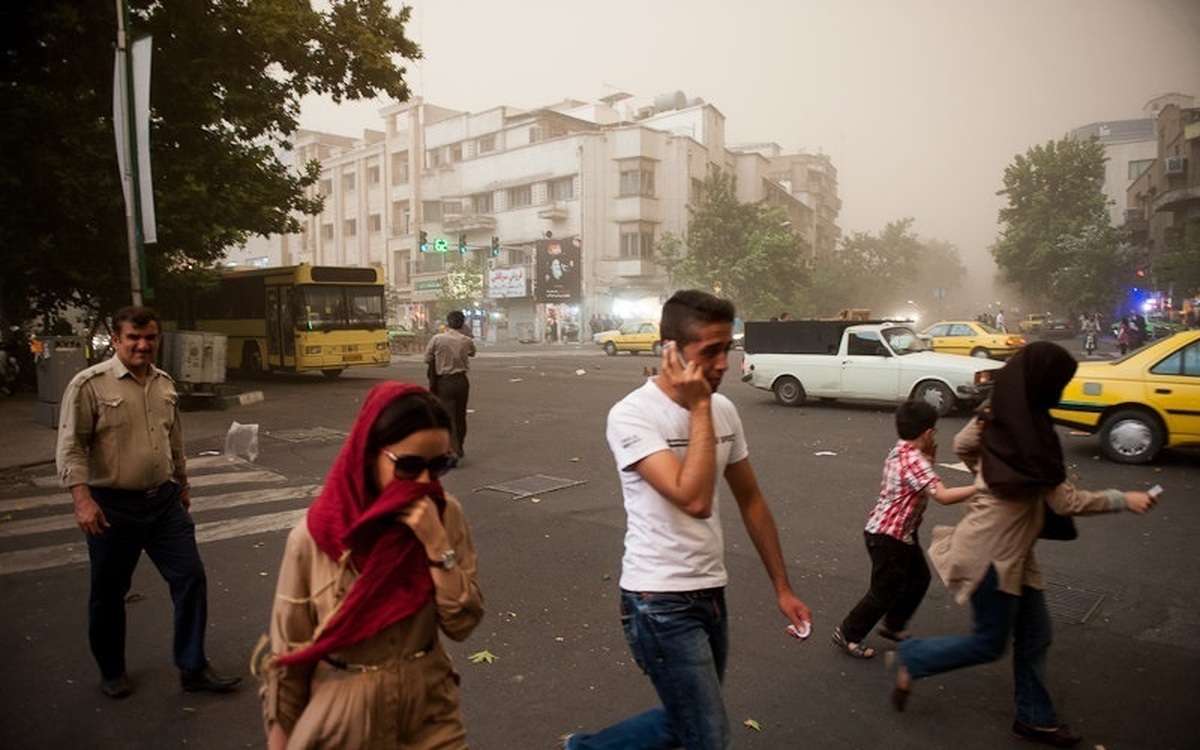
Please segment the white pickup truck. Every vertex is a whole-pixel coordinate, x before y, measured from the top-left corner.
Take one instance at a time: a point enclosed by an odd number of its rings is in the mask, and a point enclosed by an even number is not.
[[[883,321],[856,323],[845,321],[799,321],[746,323],[745,350],[741,365],[742,381],[755,387],[773,392],[777,401],[788,406],[801,406],[807,398],[867,400],[899,403],[912,398],[928,401],[944,416],[957,407],[972,408],[989,393],[993,370],[1004,366],[1001,362],[930,351],[927,344],[906,324]]]

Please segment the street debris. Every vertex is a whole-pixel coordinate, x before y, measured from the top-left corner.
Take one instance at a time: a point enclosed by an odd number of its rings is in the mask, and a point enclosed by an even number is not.
[[[468,656],[471,663],[476,664],[485,663],[490,665],[498,658],[488,650],[485,649],[474,653]]]
[[[746,719],[743,723],[743,725],[755,731],[761,732],[762,728],[759,722],[753,719]]]
[[[822,450],[814,452],[814,456],[837,456],[837,453],[833,451]]]

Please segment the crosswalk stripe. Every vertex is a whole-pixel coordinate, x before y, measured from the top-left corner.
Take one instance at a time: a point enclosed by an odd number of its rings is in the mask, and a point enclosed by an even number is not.
[[[286,477],[271,471],[258,470],[254,471],[232,472],[214,474],[199,474],[189,478],[189,483],[194,489],[246,483],[278,483],[287,481]],[[64,488],[61,493],[47,494],[29,497],[0,500],[0,513],[8,513],[25,510],[71,504],[71,497]],[[56,479],[53,487],[58,487]]]
[[[192,472],[198,469],[204,469],[214,467],[226,468],[235,467],[245,467],[254,465],[244,459],[222,455],[210,455],[206,456],[199,456],[187,459],[187,469]],[[40,476],[32,479],[32,483],[39,488],[61,488],[61,479],[56,475]]]
[[[301,486],[276,489],[247,491],[208,496],[194,497],[192,501],[192,509],[194,513],[253,504],[315,498],[320,489],[320,485],[305,485]],[[73,516],[64,514],[11,522],[0,524],[0,538],[4,538],[58,531],[77,527]]]
[[[308,508],[303,508],[239,519],[227,519],[198,525],[196,529],[197,543],[204,543],[231,539],[243,536],[292,528],[304,517]],[[78,542],[0,553],[0,576],[86,562],[88,558],[86,540]]]

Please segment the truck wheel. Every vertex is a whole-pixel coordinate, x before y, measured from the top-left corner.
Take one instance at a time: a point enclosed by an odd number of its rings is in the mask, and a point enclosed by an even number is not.
[[[1108,459],[1118,463],[1129,464],[1139,464],[1146,463],[1153,459],[1163,445],[1164,437],[1163,430],[1156,419],[1148,413],[1134,409],[1126,409],[1115,413],[1104,421],[1100,434],[1100,443],[1102,452]]]
[[[971,351],[971,357],[984,358],[990,358],[991,354],[990,354],[989,350],[983,347],[978,347]]]
[[[940,382],[929,381],[919,384],[912,395],[915,400],[923,401],[933,406],[937,411],[939,417],[948,415],[953,409],[955,405],[955,398],[950,389]]]
[[[614,356],[618,353],[615,344],[611,341],[609,341],[604,344],[604,349],[605,353],[609,356]]]
[[[241,369],[242,374],[248,378],[257,378],[263,376],[263,363],[261,353],[256,343],[252,341],[247,341],[244,345],[242,354]]]
[[[788,406],[800,406],[806,401],[806,394],[804,389],[800,382],[795,378],[790,376],[785,376],[776,381],[773,387],[773,391],[776,399],[779,403]]]

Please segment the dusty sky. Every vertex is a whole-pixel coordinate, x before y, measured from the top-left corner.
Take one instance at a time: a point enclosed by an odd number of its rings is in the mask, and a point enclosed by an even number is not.
[[[409,35],[423,47],[425,59],[408,65],[410,86],[430,102],[475,113],[501,104],[530,108],[570,98],[593,100],[619,90],[633,94],[635,104],[646,104],[658,94],[677,90],[712,103],[726,116],[728,142],[775,141],[785,149],[829,154],[839,172],[843,232],[878,232],[888,221],[911,216],[918,234],[954,243],[974,272],[992,268],[986,248],[995,240],[1003,170],[1017,154],[1094,121],[1138,118],[1149,98],[1171,91],[1200,96],[1200,0],[669,0],[416,0]],[[356,136],[365,127],[378,128],[379,101],[339,106],[313,99],[304,101],[301,126]]]

